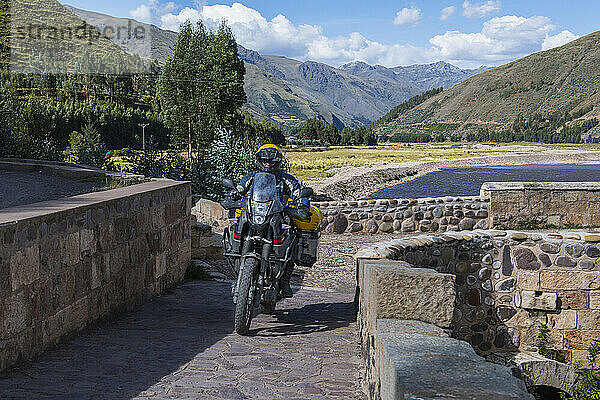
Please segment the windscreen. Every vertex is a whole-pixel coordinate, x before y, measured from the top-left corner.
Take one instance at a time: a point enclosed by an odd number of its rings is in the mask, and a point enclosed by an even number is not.
[[[276,179],[273,174],[265,173],[257,173],[254,178],[253,187],[253,193],[252,200],[256,202],[266,202],[272,200],[276,197]]]

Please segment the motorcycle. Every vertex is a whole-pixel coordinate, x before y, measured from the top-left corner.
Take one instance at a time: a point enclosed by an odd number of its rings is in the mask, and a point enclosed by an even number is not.
[[[297,221],[311,221],[316,218],[320,224],[323,215],[315,208],[300,207],[292,201],[285,199],[285,205],[282,201],[283,187],[277,184],[276,178],[273,174],[261,172],[255,175],[250,189],[246,194],[240,193],[242,200],[237,201],[227,198],[221,204],[226,210],[236,210],[236,219],[230,229],[225,229],[223,236],[224,254],[233,266],[237,274],[237,280],[232,286],[232,295],[235,306],[234,321],[235,331],[241,335],[246,335],[249,330],[252,318],[260,313],[273,314],[279,297],[280,282],[287,264],[295,262],[301,264],[314,263],[316,259],[316,250],[317,244],[313,234],[308,234],[297,226]],[[300,192],[299,198],[308,199],[313,193],[312,188],[303,188]],[[223,179],[223,186],[229,189],[237,190],[233,180]]]

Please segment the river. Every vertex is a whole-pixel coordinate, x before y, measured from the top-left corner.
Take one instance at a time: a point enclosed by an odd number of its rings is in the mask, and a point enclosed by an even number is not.
[[[457,196],[478,196],[482,183],[487,182],[581,182],[600,181],[600,165],[548,164],[543,165],[525,165],[443,168],[402,184],[382,189],[367,198],[411,198]]]

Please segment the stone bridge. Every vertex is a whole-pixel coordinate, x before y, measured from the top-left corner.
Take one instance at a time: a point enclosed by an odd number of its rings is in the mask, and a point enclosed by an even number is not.
[[[598,201],[596,186],[548,189],[541,201],[531,201],[527,188],[517,187],[511,197],[494,186],[477,198],[428,199],[322,204],[328,216],[326,232],[349,235],[353,232],[389,234],[389,240],[367,246],[356,254],[357,290],[339,293],[304,287],[290,300],[282,301],[275,316],[258,316],[248,337],[232,335],[230,283],[225,281],[189,282],[179,286],[192,253],[208,256],[214,249],[198,249],[200,241],[190,223],[191,198],[189,184],[157,180],[140,185],[0,211],[0,371],[0,399],[116,399],[129,398],[152,399],[204,398],[241,399],[392,399],[401,398],[530,399],[525,383],[550,386],[569,391],[575,377],[569,366],[536,356],[535,336],[541,323],[549,327],[553,347],[570,361],[581,360],[590,341],[599,338],[600,251],[597,234],[571,232],[541,234],[518,231],[476,230],[497,223],[519,224],[535,205],[555,203],[557,196],[574,204]],[[599,208],[571,207],[547,220],[539,212],[534,223],[594,223]],[[500,198],[513,209],[509,214],[494,206]],[[218,209],[203,214],[219,225]]]

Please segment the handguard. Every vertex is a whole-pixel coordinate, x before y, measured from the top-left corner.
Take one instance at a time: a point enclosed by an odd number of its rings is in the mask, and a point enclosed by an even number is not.
[[[310,208],[302,206],[298,207],[299,208],[294,208],[286,206],[284,210],[287,214],[294,218],[302,221],[306,221],[310,220]]]
[[[226,197],[221,203],[221,206],[225,209],[229,210],[232,209],[238,209],[243,207],[243,204],[241,200],[234,200],[230,198]]]

